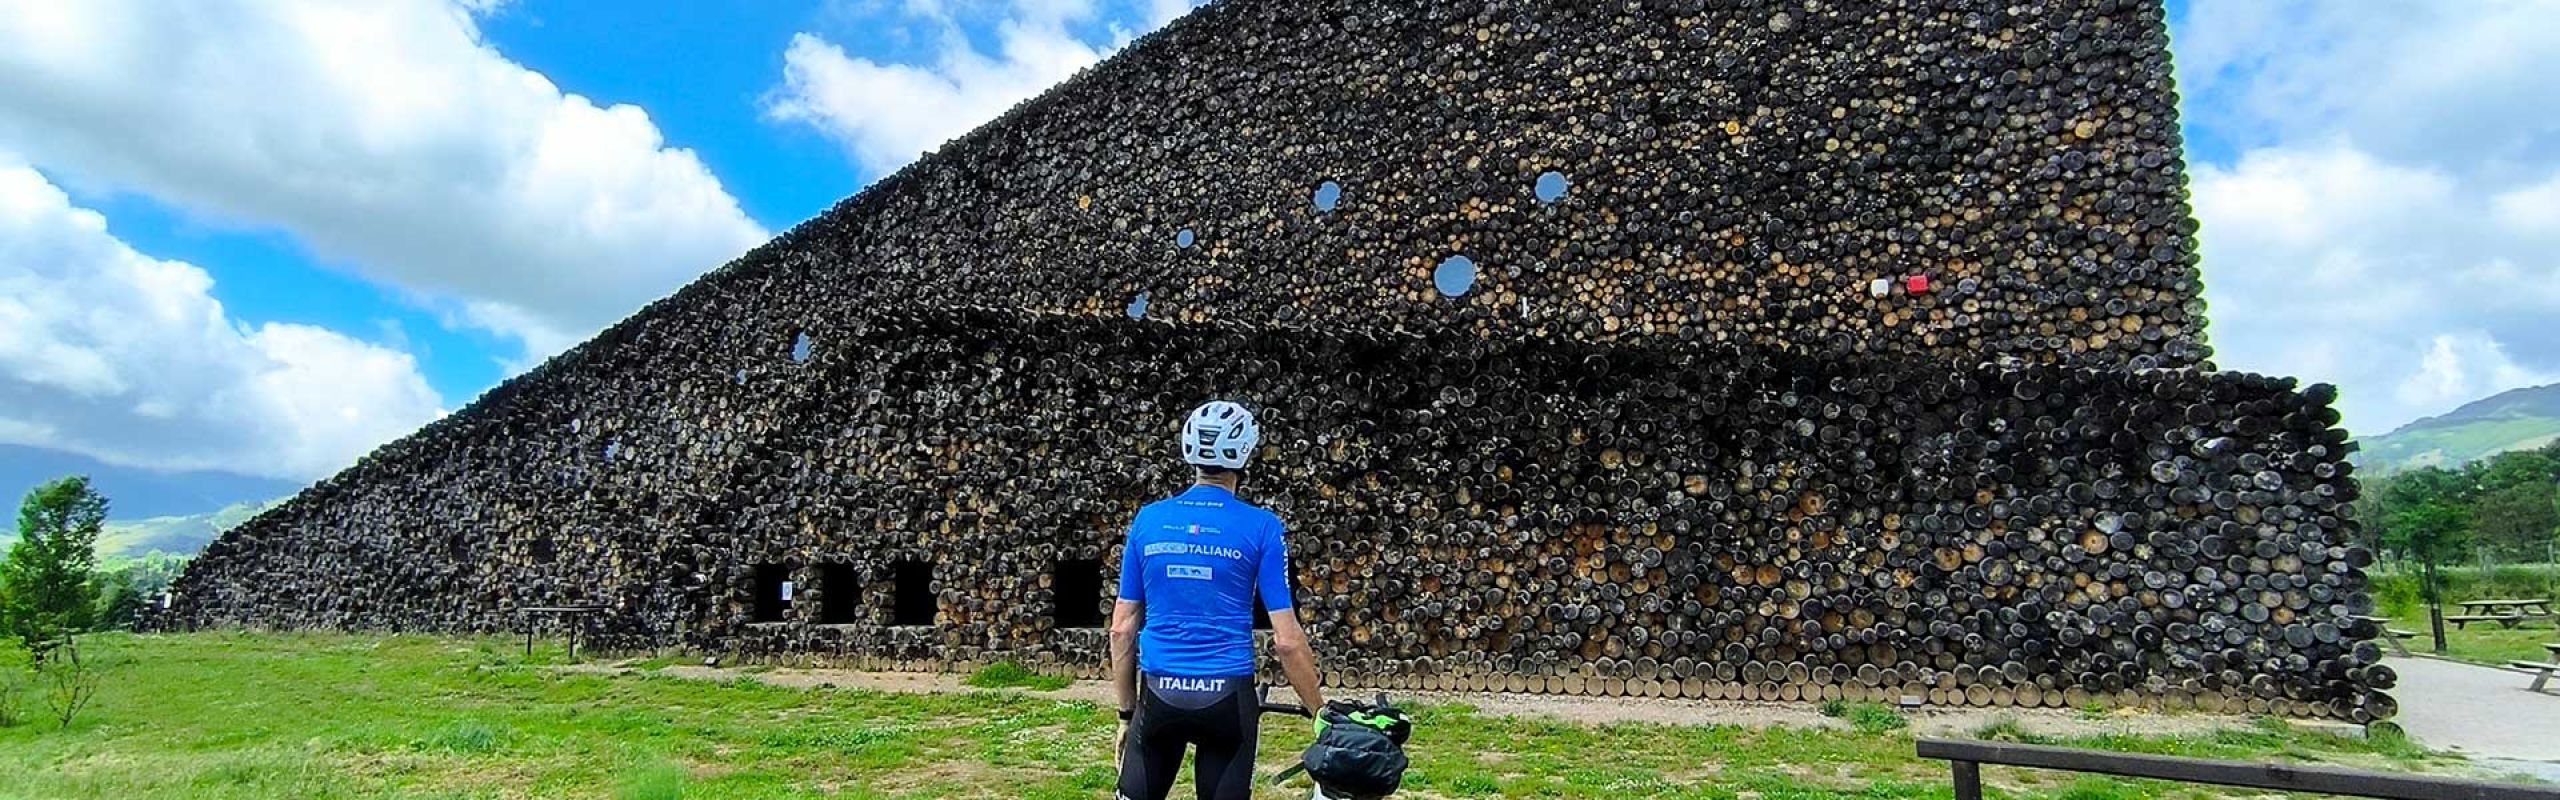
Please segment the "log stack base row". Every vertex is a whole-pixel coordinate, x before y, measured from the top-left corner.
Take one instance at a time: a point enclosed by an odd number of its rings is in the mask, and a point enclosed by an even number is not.
[[[553,365],[550,392],[499,392],[225,536],[189,569],[162,624],[494,632],[513,629],[516,607],[584,602],[612,607],[596,624],[600,644],[909,665],[1014,661],[1090,675],[1100,669],[1121,541],[1134,509],[1187,481],[1172,442],[1180,413],[1209,396],[1233,397],[1259,410],[1267,433],[1247,491],[1291,522],[1295,589],[1330,678],[1345,685],[1748,699],[1914,699],[1943,705],[2158,705],[2371,719],[2389,716],[2391,676],[2359,615],[2371,610],[2349,508],[2356,491],[2329,389],[2252,375],[1814,358],[1676,341],[1638,345],[1360,335],[988,311],[888,312],[774,338],[772,363],[742,376],[657,343],[693,341],[671,316]]]

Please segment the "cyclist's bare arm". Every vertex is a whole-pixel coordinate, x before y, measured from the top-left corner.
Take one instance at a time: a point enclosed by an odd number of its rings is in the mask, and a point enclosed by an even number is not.
[[[1125,600],[1116,601],[1109,629],[1112,687],[1120,710],[1135,709],[1137,702],[1137,640],[1144,623],[1144,603]]]
[[[1269,614],[1273,632],[1272,639],[1274,652],[1291,687],[1301,702],[1311,713],[1321,711],[1324,701],[1321,694],[1317,664],[1310,643],[1293,608]]]

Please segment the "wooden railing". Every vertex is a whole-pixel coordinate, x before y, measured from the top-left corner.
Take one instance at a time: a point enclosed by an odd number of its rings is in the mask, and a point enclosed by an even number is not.
[[[1982,741],[1925,739],[1918,741],[1918,756],[1952,763],[1955,800],[1982,800],[1980,766],[1987,764],[2227,786],[2397,800],[2560,800],[2560,788],[2323,767],[2197,759]]]

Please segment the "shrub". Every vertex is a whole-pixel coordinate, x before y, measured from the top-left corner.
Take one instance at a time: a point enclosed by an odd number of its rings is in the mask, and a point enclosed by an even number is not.
[[[1973,733],[1974,738],[1989,741],[2011,742],[2029,744],[2052,744],[2051,738],[2030,733],[2013,717],[2002,716],[1994,721],[1977,728]]]
[[[1827,717],[1837,718],[1844,717],[1848,711],[1848,703],[1840,699],[1829,699],[1820,704],[1820,713]]]
[[[1018,687],[1046,691],[1062,689],[1070,685],[1071,681],[1063,677],[1039,675],[1014,662],[1002,661],[987,666],[970,675],[964,682],[970,686],[984,688],[1003,688]]]
[[[2475,566],[2439,566],[2439,572],[2448,605],[2464,600],[2498,598],[2549,598],[2560,594],[2560,564],[2507,564],[2485,569]],[[2379,611],[2388,616],[2407,618],[2422,615],[2424,608],[2420,595],[2420,573],[2415,564],[2395,562],[2375,569],[2369,573],[2371,591]]]
[[[2416,575],[2377,575],[2371,579],[2371,590],[2378,612],[2386,616],[2405,618],[2417,616],[2423,609],[2419,581]]]
[[[1905,728],[1909,724],[1907,718],[1895,710],[1878,703],[1862,702],[1850,706],[1846,713],[1848,719],[1859,732],[1872,735]]]
[[[413,748],[422,751],[437,751],[458,754],[478,754],[494,752],[499,748],[501,736],[499,729],[473,719],[445,724],[423,739],[413,742]]]
[[[62,729],[68,729],[79,714],[94,698],[100,683],[99,675],[80,655],[77,644],[66,638],[50,656],[36,666],[36,679],[44,704]]]
[[[2498,598],[2549,598],[2560,590],[2560,565],[2544,564],[2509,564],[2493,567],[2484,574],[2474,571],[2476,596],[2463,599]]]
[[[21,703],[29,682],[25,672],[13,666],[0,666],[0,727],[12,727],[25,721]]]

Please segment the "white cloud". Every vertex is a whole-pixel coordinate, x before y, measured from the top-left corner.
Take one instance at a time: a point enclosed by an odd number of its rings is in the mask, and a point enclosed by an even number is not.
[[[2560,233],[2560,118],[2547,110],[2560,94],[2560,1],[2509,0],[2456,3],[2362,3],[2313,0],[2194,4],[2178,24],[2174,46],[2188,138],[2237,150],[2230,163],[2196,162],[2190,185],[2199,221],[2212,340],[2220,366],[2338,383],[2349,427],[2369,436],[2507,388],[2560,380]]]
[[[213,220],[285,229],[325,258],[433,304],[466,308],[460,318],[521,338],[536,357],[556,350],[768,238],[689,150],[669,147],[643,110],[629,105],[599,106],[506,59],[481,39],[474,17],[495,3],[434,0],[238,0],[173,4],[131,0],[0,0],[0,103],[0,142],[67,180],[148,194]]]
[[[2220,366],[2338,383],[2350,428],[2371,435],[2498,391],[2560,380],[2560,341],[2550,321],[2560,318],[2560,258],[2524,233],[2495,222],[2495,199],[2434,168],[2386,163],[2343,142],[2303,150],[2267,149],[2249,152],[2235,167],[2198,166],[2192,180],[2211,321],[2209,329]]]
[[[2445,168],[2464,178],[2515,177],[2520,169],[2541,178],[2560,155],[2560,117],[2549,110],[2560,101],[2560,3],[2549,0],[2464,0],[2460,2],[2355,2],[2351,0],[2250,0],[2193,3],[2173,43],[2181,92],[2190,100],[2189,123],[2209,126],[2246,148],[2296,145],[2305,140],[2344,135],[2384,160]]]
[[[1160,27],[1190,12],[1199,5],[1199,0],[1149,0],[1147,18],[1151,27]]]
[[[1014,0],[1001,4],[910,0],[890,15],[886,6],[874,5],[841,11],[873,22],[872,30],[903,31],[905,26],[924,25],[936,31],[931,63],[909,64],[850,54],[833,41],[814,33],[798,33],[785,51],[782,83],[767,99],[767,114],[775,120],[809,125],[839,143],[859,166],[872,174],[886,174],[1095,63],[1140,34],[1116,22],[1103,26],[1100,41],[1087,41],[1076,30],[1093,27],[1103,12],[1095,0]],[[1194,7],[1191,0],[1143,0],[1133,22],[1151,31]],[[968,34],[981,26],[991,33],[995,52],[982,52]]]
[[[2435,336],[2420,360],[2420,368],[2397,388],[2396,395],[2401,402],[2413,405],[2438,406],[2463,402],[2518,387],[2535,385],[2550,380],[2549,376],[2536,374],[2517,365],[2507,358],[2497,342],[2477,332]]]
[[[2560,240],[2560,173],[2555,173],[2550,179],[2538,184],[2520,187],[2495,196],[2492,207],[2498,221],[2518,236],[2532,236],[2550,240]]]
[[[148,257],[109,234],[103,216],[74,206],[63,192],[30,168],[0,160],[0,442],[72,451],[111,463],[160,469],[210,469],[290,479],[310,479],[343,467],[373,447],[436,417],[439,401],[409,354],[315,327],[274,323],[252,326],[231,318],[211,295],[212,277],[194,265]]]

